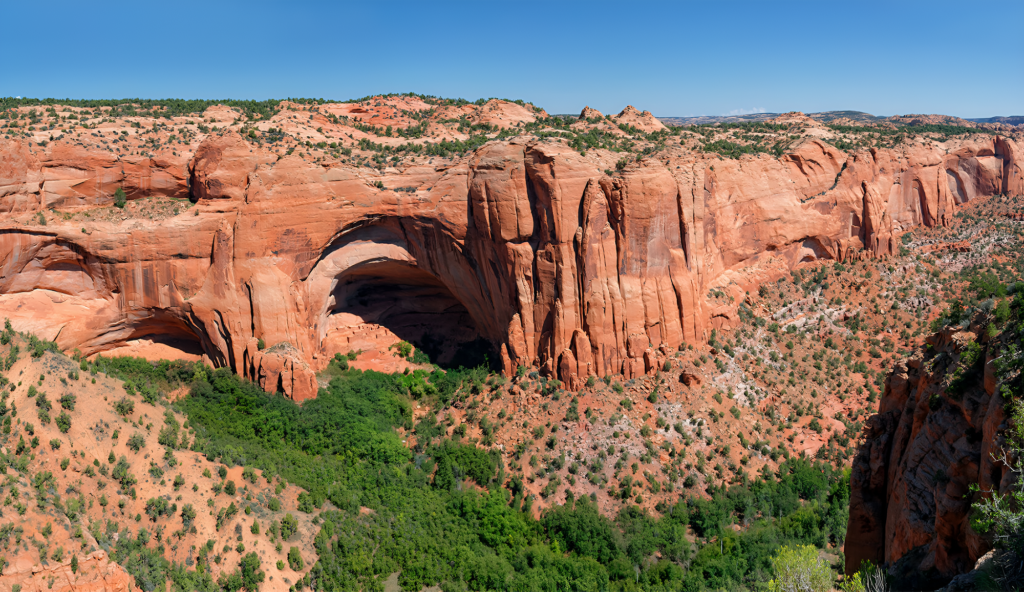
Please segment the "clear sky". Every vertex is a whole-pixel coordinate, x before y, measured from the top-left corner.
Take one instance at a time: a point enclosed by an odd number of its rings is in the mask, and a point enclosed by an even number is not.
[[[530,100],[553,113],[577,113],[585,104],[612,114],[629,104],[661,116],[715,115],[752,112],[859,110],[876,114],[939,113],[970,117],[1024,114],[1024,0],[981,3],[817,0],[812,2],[558,2],[403,2],[397,0],[346,2],[192,2],[98,2],[33,1],[4,2],[0,7],[3,22],[0,96],[96,98],[220,98],[257,99],[299,97],[346,99],[387,92],[409,92],[470,99],[494,97]]]

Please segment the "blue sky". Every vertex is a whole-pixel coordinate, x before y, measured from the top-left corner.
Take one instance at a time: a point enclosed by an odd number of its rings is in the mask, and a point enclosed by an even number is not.
[[[554,113],[573,113],[588,105],[608,113],[630,104],[662,116],[716,115],[745,112],[860,110],[876,114],[941,113],[969,117],[1024,114],[1024,2],[1016,0],[980,5],[960,2],[842,2],[835,0],[808,2],[484,2],[226,2],[24,2],[4,4],[0,96],[99,98],[220,98],[259,99],[292,97],[353,98],[381,92],[411,92],[471,99],[494,97],[530,100]]]

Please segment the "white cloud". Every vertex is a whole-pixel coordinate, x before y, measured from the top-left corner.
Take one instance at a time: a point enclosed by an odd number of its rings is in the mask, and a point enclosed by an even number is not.
[[[751,114],[766,113],[765,109],[760,107],[756,107],[751,109],[735,109],[725,114],[725,115],[730,116],[747,115]]]

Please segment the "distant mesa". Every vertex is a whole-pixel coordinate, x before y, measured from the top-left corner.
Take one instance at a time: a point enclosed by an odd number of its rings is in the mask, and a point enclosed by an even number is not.
[[[1020,125],[1024,124],[1024,115],[1018,115],[1016,116],[998,116],[986,118],[970,118],[967,120],[979,123],[999,123],[1011,125]]]

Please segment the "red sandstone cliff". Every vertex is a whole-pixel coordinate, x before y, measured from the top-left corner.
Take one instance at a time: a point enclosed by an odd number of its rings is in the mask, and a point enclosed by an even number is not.
[[[575,388],[588,374],[637,376],[649,370],[645,350],[703,340],[712,327],[735,323],[735,308],[706,305],[707,290],[718,288],[740,300],[746,291],[804,261],[892,254],[901,233],[916,226],[946,224],[959,204],[980,195],[1024,193],[1021,148],[1011,139],[998,138],[845,152],[807,137],[778,159],[764,155],[727,160],[674,148],[611,173],[617,154],[599,150],[582,154],[561,142],[527,137],[490,143],[456,162],[383,171],[274,154],[232,132],[205,138],[191,156],[122,156],[62,143],[33,147],[20,140],[0,140],[0,307],[18,327],[91,355],[149,335],[191,342],[215,365],[228,367],[299,400],[316,395],[315,373],[335,352],[348,350],[343,335],[352,322],[371,322],[453,343],[492,342],[510,372],[517,365],[536,365]],[[68,215],[109,205],[118,186],[131,197],[159,195],[193,199],[198,205],[174,216],[154,219],[118,217],[38,224],[33,216],[47,210]],[[280,347],[260,351],[257,340]]]
[[[845,548],[847,573],[855,572],[863,559],[880,564],[902,563],[899,570],[906,586],[921,587],[939,585],[954,575],[971,570],[978,559],[992,547],[969,526],[971,506],[978,494],[970,494],[967,486],[978,483],[983,490],[1005,491],[1012,485],[1013,473],[990,456],[999,450],[1002,431],[1006,429],[1002,397],[995,395],[996,385],[991,348],[988,343],[983,372],[971,381],[961,397],[952,395],[946,390],[949,375],[959,362],[964,346],[984,332],[976,325],[961,333],[949,328],[929,338],[932,350],[918,353],[898,365],[886,382],[879,413],[871,417],[865,429],[865,441],[852,465],[850,515]]]

